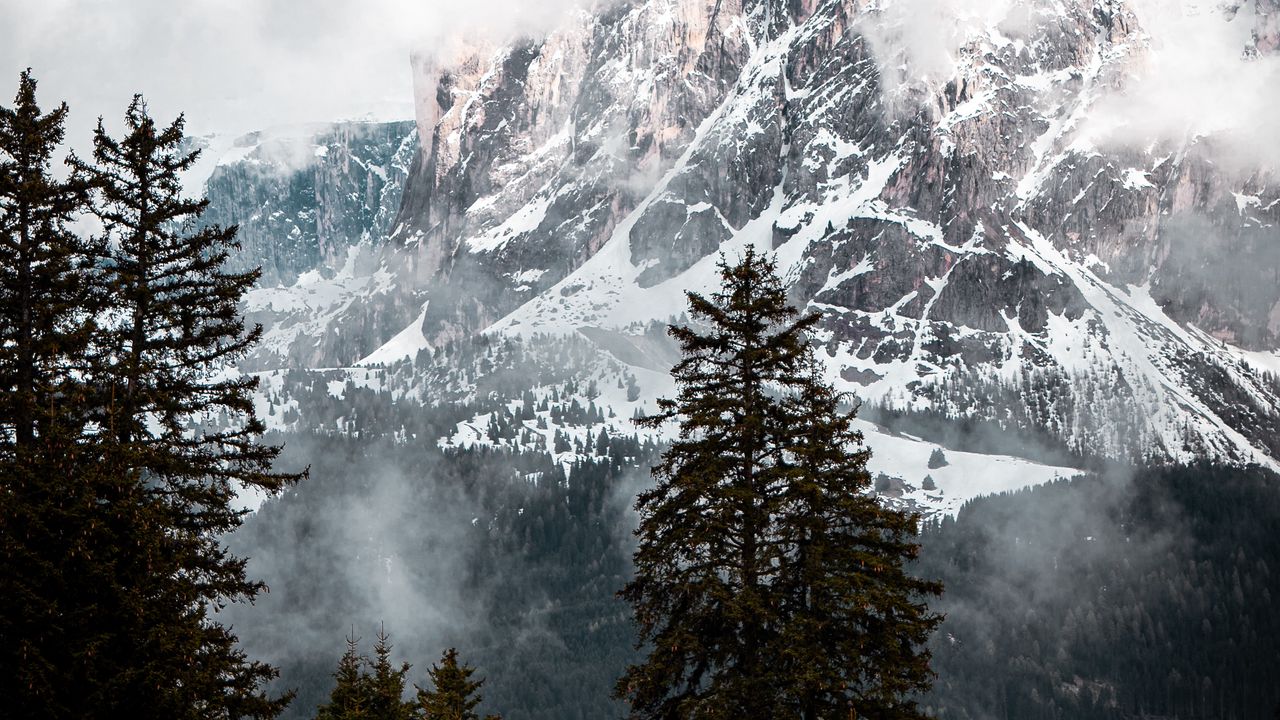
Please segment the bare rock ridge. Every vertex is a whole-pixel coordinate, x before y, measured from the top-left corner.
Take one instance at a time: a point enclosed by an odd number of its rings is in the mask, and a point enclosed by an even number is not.
[[[260,363],[350,366],[394,339],[374,357],[384,362],[483,331],[513,335],[601,328],[609,338],[680,312],[682,288],[709,288],[715,257],[753,244],[775,250],[797,302],[825,311],[820,340],[834,380],[877,404],[973,417],[995,412],[1018,415],[1084,453],[1182,458],[1207,453],[1234,460],[1271,462],[1280,452],[1280,193],[1273,168],[1251,158],[1226,160],[1227,139],[1211,134],[1121,142],[1111,139],[1101,109],[1139,77],[1154,48],[1134,9],[1120,0],[1018,4],[1006,17],[967,32],[942,80],[913,72],[910,44],[890,4],[835,0],[638,0],[606,3],[542,38],[502,48],[467,47],[452,61],[414,59],[421,152],[415,153],[392,230],[378,246],[363,284],[278,333]],[[1241,63],[1274,61],[1280,0],[1256,0],[1233,10],[1252,44],[1240,47]]]
[[[253,133],[230,140],[229,147],[208,147],[227,142],[204,140],[197,142],[222,157],[209,158],[217,164],[208,169],[205,189],[212,203],[204,219],[224,225],[238,224],[242,251],[234,260],[240,268],[263,267],[263,285],[293,284],[301,274],[311,270],[326,272],[342,264],[347,248],[363,240],[385,237],[392,228],[400,206],[406,172],[417,152],[417,137],[410,122],[375,123],[349,122]]]

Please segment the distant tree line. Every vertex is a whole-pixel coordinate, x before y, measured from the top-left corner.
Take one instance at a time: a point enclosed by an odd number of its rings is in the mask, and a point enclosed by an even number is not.
[[[1275,661],[1280,631],[1280,478],[1267,469],[1199,466],[1118,470],[970,502],[953,517],[926,526],[918,570],[948,582],[949,594],[937,607],[948,615],[932,643],[939,681],[923,702],[941,719],[1016,718],[1055,720],[1121,720],[1131,718],[1271,718],[1280,715],[1280,668]]]

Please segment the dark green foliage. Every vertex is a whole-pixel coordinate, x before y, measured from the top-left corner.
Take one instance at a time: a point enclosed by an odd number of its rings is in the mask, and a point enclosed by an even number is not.
[[[358,642],[353,633],[347,640],[347,647],[333,675],[335,684],[330,694],[328,702],[318,707],[316,715],[317,720],[367,720],[370,716],[371,695],[373,694],[372,679],[364,668],[368,661],[358,653]]]
[[[945,579],[949,592],[939,608],[948,614],[934,641],[938,683],[924,701],[942,718],[1008,717],[1062,720],[1118,720],[1140,717],[1208,717],[1234,719],[1268,717],[1280,704],[1280,673],[1275,662],[1280,620],[1275,604],[1280,592],[1280,478],[1268,471],[1197,465],[1063,481],[1013,494],[976,500],[963,507],[957,517],[926,527],[919,571]]]
[[[380,629],[374,649],[375,656],[372,660],[359,654],[358,641],[353,634],[347,638],[347,647],[333,675],[335,683],[327,702],[317,708],[316,720],[410,720],[415,717],[415,704],[404,701],[405,679],[410,667],[406,662],[398,668],[390,661],[391,644],[387,634]]]
[[[65,107],[43,116],[34,103],[34,82],[24,73],[15,110],[0,110],[0,140],[11,163],[0,161],[0,252],[14,252],[13,273],[0,273],[0,309],[3,332],[15,331],[0,344],[0,368],[7,402],[0,403],[0,477],[1,603],[6,673],[2,673],[7,717],[265,718],[277,715],[289,697],[269,698],[261,687],[275,676],[273,668],[247,659],[233,634],[212,616],[228,603],[252,598],[263,586],[245,578],[244,561],[228,554],[220,535],[238,526],[244,514],[231,506],[239,487],[276,491],[295,477],[272,474],[269,465],[277,450],[257,442],[262,427],[253,414],[250,381],[210,379],[257,338],[243,330],[236,306],[253,278],[221,273],[232,234],[221,230],[190,231],[204,204],[181,199],[177,174],[194,160],[176,151],[182,139],[181,120],[158,132],[136,97],[126,117],[130,133],[117,143],[100,130],[95,138],[95,165],[73,160],[72,180],[61,184],[47,178],[48,159],[60,140]],[[73,214],[90,210],[90,189],[107,233],[92,241],[78,239],[64,227]],[[206,412],[230,412],[225,431],[202,435],[189,432]]]
[[[81,483],[78,471],[96,466],[97,454],[82,444],[87,392],[70,378],[71,371],[82,369],[93,318],[83,307],[96,301],[95,283],[84,271],[93,258],[94,247],[67,230],[67,224],[87,200],[85,183],[76,175],[64,183],[50,176],[53,156],[62,140],[66,104],[44,114],[35,100],[36,83],[29,71],[22,73],[13,108],[0,107],[0,638],[0,694],[13,718],[45,714],[74,714],[85,699],[66,695],[66,688],[84,688],[83,657],[101,650],[101,629],[96,618],[75,606],[80,602],[95,603],[106,589],[89,585],[78,586],[62,572],[87,572],[86,552],[114,539],[119,528],[103,524],[96,514],[99,473]],[[68,595],[80,595],[73,604],[59,605]]]
[[[918,599],[941,588],[905,575],[902,564],[915,555],[916,518],[886,509],[865,494],[871,483],[860,435],[851,429],[851,417],[838,411],[842,398],[822,383],[804,334],[818,319],[789,307],[772,263],[749,248],[738,265],[721,264],[722,289],[709,299],[689,292],[691,316],[705,328],[672,327],[684,357],[673,369],[680,395],[659,402],[659,414],[639,421],[651,427],[678,418],[681,433],[654,471],[657,486],[640,494],[636,504],[640,516],[634,578],[620,594],[633,604],[641,642],[650,654],[621,678],[615,692],[629,701],[635,718],[723,718],[826,717],[845,710],[876,719],[921,717],[908,695],[929,685],[928,652],[919,647],[938,620]]]
[[[161,129],[147,113],[143,98],[135,95],[125,115],[126,135],[119,139],[111,138],[100,120],[94,138],[94,164],[78,164],[101,195],[95,209],[111,241],[105,280],[112,297],[111,318],[100,333],[102,362],[95,379],[105,396],[102,423],[128,457],[128,463],[164,481],[189,509],[200,508],[201,531],[224,532],[238,525],[240,514],[226,508],[230,481],[272,493],[298,477],[271,473],[270,464],[279,449],[255,442],[264,430],[251,405],[256,378],[215,379],[223,369],[244,355],[261,337],[261,327],[246,330],[237,306],[259,273],[227,273],[223,268],[234,245],[235,227],[196,226],[209,201],[183,198],[179,174],[195,163],[199,152],[183,152],[183,117]],[[240,421],[189,439],[183,438],[191,421],[210,417],[214,411],[225,411]],[[250,590],[244,586],[219,589],[219,594],[234,595]]]
[[[776,645],[767,655],[781,659],[778,672],[791,715],[808,719],[841,717],[853,710],[860,717],[922,717],[911,696],[928,687],[931,677],[926,641],[942,618],[930,612],[920,599],[941,594],[942,584],[921,580],[906,572],[906,562],[917,557],[917,516],[886,509],[869,492],[872,480],[865,467],[871,451],[864,447],[862,434],[851,427],[851,416],[840,411],[841,398],[815,374],[791,399],[795,419],[788,448],[792,456],[778,514],[779,542],[788,549],[775,587],[782,595]]]
[[[397,668],[390,661],[391,646],[388,634],[380,630],[374,649],[375,656],[372,662],[371,693],[369,708],[369,717],[373,720],[410,720],[414,715],[414,705],[403,700],[406,678],[411,666],[406,662]]]
[[[35,97],[36,83],[29,70],[22,73],[13,108],[0,106],[0,347],[4,350],[0,355],[0,457],[8,461],[27,462],[16,458],[22,452],[37,452],[33,446],[42,431],[56,432],[50,425],[63,424],[62,432],[78,433],[83,407],[77,407],[83,396],[69,383],[70,372],[84,369],[84,357],[93,324],[93,311],[99,296],[93,274],[87,271],[96,257],[97,245],[72,233],[66,226],[87,203],[87,184],[77,172],[64,182],[50,175],[54,156],[63,139],[67,108],[65,104],[43,114]]]
[[[220,536],[240,525],[245,512],[232,506],[238,487],[273,493],[298,477],[271,473],[270,466],[279,449],[256,441],[264,429],[252,406],[253,378],[213,379],[229,363],[242,356],[259,337],[260,329],[246,332],[237,305],[257,275],[224,273],[228,249],[234,246],[234,229],[194,226],[207,201],[182,198],[179,174],[194,162],[198,154],[182,152],[183,118],[161,129],[148,115],[142,98],[136,95],[125,114],[126,136],[117,140],[107,135],[100,121],[94,137],[94,165],[79,165],[101,195],[95,207],[110,240],[104,280],[111,295],[110,311],[98,335],[98,361],[90,376],[101,397],[101,423],[111,465],[142,484],[133,508],[150,516],[158,545],[137,572],[118,579],[126,585],[149,589],[147,597],[166,597],[166,602],[142,603],[135,611],[149,629],[132,663],[164,675],[176,707],[204,707],[207,714],[227,702],[227,710],[271,717],[288,701],[268,699],[258,688],[275,675],[270,666],[245,661],[233,634],[207,617],[205,608],[254,597],[264,586],[246,578],[243,561],[227,554]],[[235,419],[223,428],[188,435],[191,424],[221,410]],[[175,644],[199,647],[205,661],[194,665],[173,651],[151,652]]]
[[[450,648],[443,653],[440,663],[432,666],[428,673],[431,685],[430,689],[417,687],[417,701],[423,720],[482,720],[475,709],[483,699],[479,691],[485,680],[473,680],[474,668],[458,661],[458,654],[456,648]],[[500,720],[499,716],[487,715],[483,720]]]
[[[931,453],[928,460],[927,467],[930,469],[938,469],[950,465],[944,453],[941,448],[935,448]]]

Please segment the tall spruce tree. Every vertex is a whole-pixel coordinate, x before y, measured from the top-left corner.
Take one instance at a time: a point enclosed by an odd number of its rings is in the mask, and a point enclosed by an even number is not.
[[[96,246],[72,233],[67,225],[87,206],[86,182],[74,171],[66,181],[53,178],[51,163],[63,136],[66,104],[44,114],[36,101],[36,82],[29,70],[21,74],[13,108],[0,107],[0,639],[0,690],[7,718],[77,716],[92,702],[90,689],[100,677],[110,677],[97,661],[106,647],[102,608],[117,599],[108,564],[97,562],[102,549],[112,547],[118,536],[103,509],[111,477],[100,469],[98,452],[87,439],[88,394],[82,381],[99,293],[98,277],[92,270]]]
[[[475,669],[469,665],[459,662],[457,649],[451,647],[443,653],[440,663],[432,666],[428,673],[432,686],[430,690],[417,686],[417,698],[422,720],[482,720],[474,709],[483,701],[479,691],[485,680],[472,680]],[[500,720],[500,716],[486,715],[483,720]]]
[[[87,184],[78,172],[61,181],[51,174],[54,156],[62,142],[68,109],[65,103],[45,114],[36,102],[36,81],[29,70],[22,72],[13,108],[0,107],[0,457],[12,459],[20,446],[31,450],[42,429],[53,423],[69,424],[71,433],[82,423],[82,409],[69,405],[83,396],[76,389],[76,371],[82,371],[94,317],[94,299],[98,285],[92,268],[98,254],[95,245],[70,230],[67,225],[87,207]]]
[[[255,273],[232,274],[222,270],[236,230],[196,224],[208,201],[183,198],[179,174],[194,162],[198,153],[182,151],[183,118],[162,129],[149,117],[141,97],[135,96],[125,115],[126,135],[118,141],[109,136],[100,120],[94,139],[94,163],[76,163],[98,193],[94,209],[105,227],[104,283],[111,301],[100,313],[87,380],[93,390],[102,460],[97,471],[110,478],[110,493],[103,505],[122,541],[112,562],[110,580],[117,593],[102,617],[115,620],[115,629],[106,631],[110,660],[124,670],[103,676],[108,688],[95,715],[180,718],[274,717],[290,697],[269,698],[263,686],[276,675],[274,668],[248,659],[237,647],[237,638],[212,616],[225,603],[252,599],[264,586],[245,577],[245,560],[228,554],[221,537],[240,525],[245,512],[232,504],[240,490],[274,493],[298,477],[272,472],[270,465],[279,449],[259,442],[264,428],[253,412],[251,378],[225,378],[226,368],[245,353],[261,332],[245,330],[237,305],[256,277]],[[237,421],[216,430],[202,430],[199,422],[224,411]]]
[[[380,630],[374,648],[373,671],[370,681],[369,717],[373,720],[411,720],[414,714],[415,703],[404,701],[405,679],[410,667],[409,663],[402,663],[398,668],[390,661],[391,642],[384,630]]]
[[[180,116],[165,128],[157,127],[140,95],[134,97],[125,114],[125,136],[113,139],[100,120],[94,136],[94,164],[78,164],[99,190],[98,214],[110,239],[107,284],[113,298],[108,325],[100,335],[104,351],[100,382],[109,394],[102,423],[116,442],[129,453],[128,463],[182,492],[184,508],[203,530],[224,531],[234,528],[242,514],[227,503],[237,485],[271,493],[299,477],[271,472],[270,466],[280,449],[258,441],[265,428],[255,414],[252,396],[258,380],[252,376],[226,377],[225,368],[242,358],[261,337],[262,327],[245,328],[238,303],[260,275],[260,271],[233,273],[224,269],[230,251],[237,248],[235,227],[198,224],[209,200],[184,198],[180,178],[199,158],[199,151],[184,150],[184,118]],[[240,421],[191,435],[192,423],[224,411]],[[233,596],[249,587],[229,587]]]
[[[225,602],[251,598],[262,586],[246,579],[243,560],[228,555],[219,538],[244,516],[230,505],[239,488],[275,491],[297,477],[270,472],[277,449],[257,442],[263,427],[252,414],[252,381],[215,379],[258,338],[243,328],[236,305],[256,276],[221,271],[235,231],[194,226],[205,203],[181,199],[178,174],[196,159],[181,151],[182,119],[158,132],[136,97],[126,118],[130,133],[117,143],[98,126],[94,166],[73,159],[69,180],[52,178],[50,160],[62,140],[66,106],[44,114],[35,101],[35,79],[23,72],[14,108],[0,108],[0,567],[1,692],[8,717],[195,718],[274,717],[289,699],[267,697],[262,688],[275,669],[246,659],[233,634],[210,616]],[[88,208],[89,190],[96,192],[106,235],[88,240],[68,230],[71,219]],[[238,414],[242,422],[214,434],[193,429],[203,414],[222,410]]]
[[[371,720],[372,678],[365,669],[368,660],[358,653],[358,640],[352,631],[352,635],[347,638],[347,647],[334,674],[335,685],[328,702],[317,709],[316,720]]]
[[[775,659],[791,716],[811,720],[822,718],[923,718],[913,699],[932,680],[926,641],[942,617],[929,611],[923,600],[941,593],[941,584],[912,577],[904,565],[918,555],[918,516],[886,508],[871,494],[872,480],[866,466],[870,453],[852,422],[855,413],[840,411],[844,397],[824,382],[815,363],[808,381],[787,401],[794,419],[786,450],[788,475],[776,521],[779,542],[787,549],[775,583],[780,607],[776,645],[768,654]]]
[[[910,579],[901,568],[914,551],[915,518],[888,511],[867,495],[866,454],[848,416],[838,413],[839,397],[821,381],[805,333],[819,318],[790,307],[771,261],[749,248],[736,266],[721,261],[722,288],[710,298],[688,292],[692,326],[670,328],[684,355],[674,369],[678,397],[660,401],[658,414],[638,420],[649,427],[678,419],[680,434],[654,471],[657,484],[636,499],[640,518],[634,580],[619,594],[633,604],[645,661],[628,669],[615,692],[630,703],[632,718],[655,718],[914,717],[914,707],[902,697],[928,681],[927,656],[917,647],[937,621],[916,598],[939,588]]]

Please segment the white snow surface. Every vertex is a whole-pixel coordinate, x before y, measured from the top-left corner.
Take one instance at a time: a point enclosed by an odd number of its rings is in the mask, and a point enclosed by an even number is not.
[[[357,366],[388,364],[405,359],[411,359],[424,349],[428,349],[429,345],[421,330],[430,302],[424,304],[421,312],[415,321],[378,349],[358,362]]]

